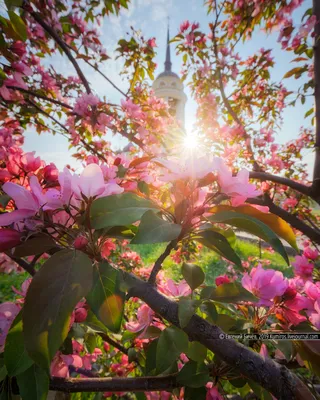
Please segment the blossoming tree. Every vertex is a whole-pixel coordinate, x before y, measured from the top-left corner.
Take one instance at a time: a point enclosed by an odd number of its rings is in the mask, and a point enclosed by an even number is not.
[[[313,9],[307,10],[299,27],[292,22],[291,14],[304,4],[302,0],[210,0],[205,4],[213,20],[205,34],[196,23],[183,22],[173,41],[182,55],[186,79],[197,102],[198,138],[207,150],[201,155],[180,156],[183,133],[164,102],[154,96],[146,82],[146,74],[153,80],[155,39],[147,40],[133,29],[131,38],[119,40],[117,52],[128,80],[128,92],[122,92],[101,70],[101,65],[109,59],[93,26],[96,22],[131,6],[127,0],[86,1],[34,0],[5,0],[6,10],[0,17],[0,46],[1,50],[0,87],[1,120],[0,139],[0,170],[1,192],[0,237],[1,265],[3,272],[26,270],[31,275],[16,292],[16,301],[0,304],[0,399],[10,399],[18,393],[23,400],[46,400],[49,390],[80,394],[82,399],[98,399],[103,397],[149,399],[204,399],[243,398],[312,399],[318,396],[320,349],[316,341],[284,341],[258,336],[264,332],[315,332],[320,329],[319,230],[317,217],[312,208],[320,199],[320,3],[314,0]],[[267,33],[277,28],[283,51],[292,52],[296,66],[284,76],[298,78],[302,87],[295,93],[270,79],[273,63],[272,50],[263,50],[243,60],[236,50],[239,40],[246,41],[261,28]],[[60,172],[53,163],[47,164],[33,153],[22,151],[23,137],[31,126],[40,134],[46,132],[65,136],[74,150],[74,156],[84,163],[80,175],[67,167]],[[263,262],[241,260],[234,249],[235,235],[233,229],[249,232],[270,245],[291,267],[287,278],[282,272],[264,267]],[[303,129],[298,138],[284,145],[276,144],[275,137],[284,109],[314,95],[316,108],[307,111],[306,118],[314,117],[315,130]],[[197,264],[197,256],[205,246],[230,263],[225,274],[209,285],[203,270]],[[113,104],[96,96],[83,72],[83,65],[88,65],[122,94],[121,104]],[[167,243],[165,249],[152,266],[144,266],[138,254],[130,250],[129,241],[133,244]],[[49,56],[59,53],[70,61],[75,75],[68,76],[58,72],[50,65]],[[314,178],[309,181],[305,166],[300,163],[303,150],[315,148]],[[106,131],[126,138],[128,143],[123,152],[115,152],[105,137]],[[168,278],[161,265],[171,255],[180,274],[178,282]],[[288,258],[284,241],[297,253],[294,260]],[[231,338],[226,334],[237,333],[239,338]]]

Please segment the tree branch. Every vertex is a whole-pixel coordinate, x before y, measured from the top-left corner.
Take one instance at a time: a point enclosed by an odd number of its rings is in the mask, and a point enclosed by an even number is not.
[[[88,94],[92,93],[91,92],[90,86],[79,65],[71,53],[68,47],[64,41],[60,37],[51,26],[49,26],[46,22],[42,20],[40,13],[36,12],[30,10],[30,7],[28,3],[28,8],[24,7],[24,10],[27,11],[42,28],[51,36],[64,52],[74,67]]]
[[[32,276],[33,276],[37,273],[36,272],[33,266],[22,259],[17,257],[11,256],[11,255],[6,253],[8,256],[22,268]]]
[[[296,216],[291,214],[285,210],[278,206],[274,204],[271,198],[266,194],[263,199],[256,198],[252,199],[247,199],[248,203],[266,206],[268,206],[270,211],[274,214],[279,216],[287,222],[294,228],[298,230],[311,239],[311,240],[320,245],[320,233],[305,223]]]
[[[101,392],[105,391],[120,392],[141,392],[169,390],[183,386],[177,382],[176,374],[160,377],[146,377],[124,378],[84,378],[51,378],[50,385],[50,389],[59,391],[72,393],[77,392]]]
[[[96,333],[104,340],[104,341],[109,343],[111,345],[116,348],[123,353],[127,355],[128,353],[128,349],[126,348],[121,344],[112,339],[110,336],[105,333],[99,332]]]
[[[128,96],[119,88],[101,71],[100,71],[98,67],[88,61],[89,60],[84,59],[85,62],[89,65],[104,78],[120,93],[127,98]]]
[[[298,377],[283,366],[281,366],[268,358],[264,358],[257,353],[231,339],[226,339],[226,334],[217,326],[211,324],[197,315],[193,315],[187,326],[183,329],[188,335],[190,341],[198,341],[214,353],[226,363],[233,366],[236,371],[259,384],[279,399],[286,400],[310,400],[314,398],[309,390]],[[145,302],[157,313],[169,322],[180,328],[178,316],[178,304],[170,300],[161,294],[151,285],[131,275],[124,273],[124,280],[127,280],[130,287],[129,296],[137,297]]]
[[[69,105],[58,100],[49,98],[46,96],[33,91],[24,89],[16,86],[6,86],[10,89],[16,90],[30,95],[34,97],[40,98],[52,103],[56,104],[69,109],[73,111],[73,107]]]
[[[312,191],[312,186],[308,186],[284,177],[278,176],[264,172],[260,172],[252,171],[250,173],[250,178],[252,179],[256,179],[262,181],[269,181],[281,184],[289,187],[298,192],[310,197],[314,200],[320,204],[320,193],[319,195],[314,197],[314,193]]]
[[[162,264],[164,261],[169,255],[172,249],[176,246],[177,242],[176,240],[172,241],[167,245],[167,246],[165,250],[159,257],[156,261],[151,272],[148,282],[153,285],[155,284],[157,275],[161,269],[162,268]]]

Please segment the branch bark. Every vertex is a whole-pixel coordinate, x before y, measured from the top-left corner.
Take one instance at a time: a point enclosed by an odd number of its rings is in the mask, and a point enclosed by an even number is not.
[[[250,179],[256,179],[262,181],[269,181],[287,186],[296,191],[307,196],[309,196],[314,199],[314,200],[320,204],[320,195],[315,197],[313,197],[312,186],[308,186],[287,178],[271,174],[264,172],[259,172],[254,171],[250,172]]]
[[[124,378],[51,378],[50,385],[50,389],[60,391],[72,393],[77,392],[101,392],[105,391],[120,392],[143,392],[154,391],[169,390],[182,386],[177,381],[176,374],[172,375],[159,377],[146,377]]]
[[[256,198],[252,199],[247,199],[247,202],[251,204],[255,204],[259,205],[268,206],[271,213],[277,215],[283,219],[287,222],[294,228],[298,230],[311,239],[315,243],[320,245],[320,233],[305,223],[297,217],[295,215],[291,214],[285,210],[273,203],[272,199],[266,194],[263,199]]]
[[[40,98],[47,101],[66,108],[73,110],[73,107],[65,103],[55,99],[48,98],[47,96],[39,94],[38,93],[31,90],[24,89],[16,86],[6,86],[10,89],[16,90],[30,95],[34,97]]]

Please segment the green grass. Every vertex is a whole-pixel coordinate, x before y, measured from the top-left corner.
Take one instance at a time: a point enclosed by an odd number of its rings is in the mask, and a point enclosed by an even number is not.
[[[6,274],[2,273],[1,275],[0,273],[0,301],[1,303],[7,301],[13,301],[16,297],[17,295],[13,292],[12,287],[14,287],[19,290],[21,289],[21,285],[26,279],[30,277],[28,273],[14,274]]]
[[[203,248],[199,257],[191,261],[202,267],[206,275],[206,282],[208,285],[212,284],[217,276],[224,274],[229,263],[223,260],[215,253],[206,248]],[[16,296],[12,289],[12,285],[19,290],[23,281],[29,277],[27,273],[21,274],[0,274],[0,302],[9,301],[13,301]],[[166,244],[148,244],[146,245],[130,245],[131,249],[139,253],[143,261],[144,265],[148,266],[153,265],[156,260],[164,251]],[[286,277],[292,277],[292,268],[287,266],[285,262],[279,254],[267,252],[262,248],[262,258],[270,260],[271,264],[266,268],[271,268],[282,271]],[[242,261],[247,261],[249,256],[258,257],[260,253],[259,248],[256,244],[240,240],[237,240],[234,249]],[[178,265],[168,256],[164,263],[163,268],[166,272],[166,276],[179,281],[182,277],[180,271],[180,265]]]
[[[225,261],[217,254],[209,249],[203,248],[199,257],[192,261],[200,266],[201,266],[206,274],[206,284],[212,284],[217,276],[225,273],[227,266],[231,264],[231,263]],[[155,245],[131,245],[132,250],[140,254],[145,265],[152,265],[155,261],[165,249],[165,244],[159,244]],[[255,257],[259,257],[260,253],[259,247],[256,244],[241,240],[237,240],[234,249],[242,261],[247,261],[250,256]],[[268,268],[272,268],[283,272],[285,276],[290,277],[292,276],[292,268],[288,267],[286,263],[280,255],[276,253],[271,253],[262,248],[262,259],[269,259],[271,262]],[[174,263],[174,262],[169,256],[165,261],[163,265],[164,270],[167,272],[167,276],[176,279],[181,279],[180,270],[180,266]]]

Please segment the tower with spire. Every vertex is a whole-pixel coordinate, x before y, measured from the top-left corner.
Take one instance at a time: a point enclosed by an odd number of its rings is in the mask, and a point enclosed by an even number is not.
[[[171,114],[176,117],[177,121],[180,123],[182,128],[184,129],[185,123],[185,105],[187,100],[187,96],[184,92],[184,86],[180,79],[178,75],[172,71],[172,66],[170,50],[170,42],[169,23],[168,25],[167,34],[167,38],[166,57],[164,65],[165,68],[163,72],[158,75],[154,82],[152,86],[156,96],[163,99],[167,101],[169,105],[169,109]]]

